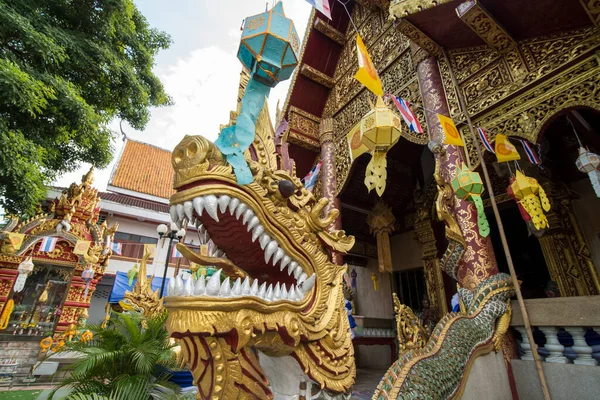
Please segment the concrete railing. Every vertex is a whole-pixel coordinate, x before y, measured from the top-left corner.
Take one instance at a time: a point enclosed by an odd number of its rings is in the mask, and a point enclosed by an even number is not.
[[[525,300],[527,310],[534,335],[535,344],[542,359],[549,363],[568,363],[595,366],[600,359],[600,296],[585,296],[581,297],[550,298]],[[517,302],[513,300],[511,325],[520,335],[520,354],[522,360],[533,360],[532,348],[526,333],[521,312]]]

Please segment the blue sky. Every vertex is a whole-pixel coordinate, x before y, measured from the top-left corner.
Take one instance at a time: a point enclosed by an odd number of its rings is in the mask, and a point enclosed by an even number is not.
[[[136,5],[148,20],[151,26],[167,32],[172,36],[173,43],[169,49],[157,54],[155,71],[176,103],[172,106],[153,109],[151,119],[144,131],[136,131],[124,123],[123,127],[128,137],[153,144],[171,150],[186,135],[200,134],[212,140],[217,138],[219,126],[228,122],[230,110],[235,110],[241,64],[237,59],[236,54],[241,33],[240,27],[245,17],[264,12],[267,2],[262,0],[135,0]],[[311,7],[305,0],[282,0],[286,16],[294,21],[299,37],[303,38]],[[280,84],[272,91],[268,101],[273,121],[277,101],[284,102],[289,86],[289,80]],[[90,166],[84,164],[79,170],[65,175],[56,181],[55,185],[66,186],[75,181],[79,181]],[[95,186],[100,190],[105,190],[114,163],[105,169],[97,172]],[[115,158],[119,153],[123,142],[119,138],[115,143]],[[118,132],[118,121],[113,121],[111,128]]]

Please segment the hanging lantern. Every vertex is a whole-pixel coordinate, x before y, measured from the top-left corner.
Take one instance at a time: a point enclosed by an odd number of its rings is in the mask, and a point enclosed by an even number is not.
[[[579,156],[576,161],[576,165],[579,170],[580,171],[587,174],[591,182],[597,197],[600,197],[600,171],[597,170],[600,165],[600,158],[597,154],[590,152],[587,148],[581,147],[579,149]]]
[[[33,271],[34,265],[32,261],[32,256],[28,257],[19,264],[18,269],[19,274],[15,282],[13,290],[17,293],[22,291],[25,285],[26,281],[28,277]]]
[[[242,36],[238,54],[238,58],[242,63],[253,75],[254,79],[272,88],[279,82],[289,78],[298,62],[299,39],[292,20],[285,17],[281,0],[270,10],[260,14],[246,18],[243,28]]]
[[[85,300],[87,298],[89,286],[94,276],[94,271],[92,265],[93,264],[88,264],[88,267],[82,273],[82,279],[85,283],[86,284],[84,292],[83,297]]]
[[[457,175],[451,182],[454,193],[460,199],[474,203],[477,211],[479,232],[483,237],[487,237],[491,231],[485,213],[483,202],[480,195],[484,192],[484,187],[479,173],[471,171],[463,162],[460,168],[457,165],[456,170]]]
[[[380,272],[392,272],[392,262],[389,235],[394,230],[395,218],[390,208],[381,201],[379,201],[371,212],[367,215],[367,222],[370,228],[370,232],[376,236],[378,253],[378,263]]]
[[[380,197],[385,190],[387,175],[386,169],[387,163],[386,157],[388,150],[397,143],[401,135],[401,122],[400,117],[393,112],[390,108],[386,106],[382,98],[378,96],[376,104],[368,113],[364,115],[360,122],[360,135],[362,144],[366,146],[372,157],[366,169],[366,174],[364,183],[370,192],[374,188]]]
[[[373,280],[374,290],[377,291],[379,290],[378,278],[377,274],[376,274],[373,272],[371,276],[372,282]]]
[[[516,176],[511,179],[511,183],[508,189],[509,194],[515,198],[522,207],[529,218],[528,220],[522,212],[522,215],[526,221],[531,220],[536,230],[540,230],[549,227],[548,221],[543,211],[550,211],[550,203],[544,190],[536,179],[526,176],[517,169]]]

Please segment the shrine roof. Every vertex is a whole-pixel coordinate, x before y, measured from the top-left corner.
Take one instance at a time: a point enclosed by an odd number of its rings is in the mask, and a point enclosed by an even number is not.
[[[171,163],[171,152],[165,149],[142,142],[127,139],[121,154],[115,166],[109,182],[109,187],[123,189],[164,199],[168,199],[175,192],[173,188],[173,171]]]

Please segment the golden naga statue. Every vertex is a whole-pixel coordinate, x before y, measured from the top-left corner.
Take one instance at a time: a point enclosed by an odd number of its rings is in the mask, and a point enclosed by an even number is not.
[[[400,303],[396,293],[393,293],[394,311],[396,315],[396,322],[399,347],[399,353],[400,355],[406,351],[411,349],[424,347],[427,342],[427,334],[419,320],[410,307]]]
[[[133,291],[126,291],[123,300],[118,301],[124,311],[133,311],[138,312],[147,317],[153,316],[161,313],[164,309],[163,304],[163,300],[159,298],[159,289],[153,292],[151,287],[152,279],[147,279],[147,271],[146,264],[150,256],[150,252],[146,252],[140,262],[140,264],[137,281],[133,288]]]
[[[284,166],[284,156],[277,153],[266,106],[259,117],[254,142],[246,154],[254,179],[251,184],[240,186],[218,148],[202,136],[186,136],[174,150],[172,161],[175,172],[175,193],[171,199],[171,216],[176,223],[202,226],[218,248],[212,257],[200,255],[178,243],[178,248],[188,260],[203,265],[217,266],[221,269],[210,277],[192,277],[184,282],[180,275],[169,283],[165,305],[169,312],[167,327],[172,336],[180,341],[183,355],[195,379],[201,399],[234,399],[313,398],[348,399],[355,377],[354,355],[347,314],[344,308],[343,275],[348,267],[332,263],[330,252],[346,252],[353,246],[354,238],[346,236],[343,231],[329,231],[328,227],[338,214],[337,210],[322,216],[327,200],[314,198],[293,173],[293,165]]]

